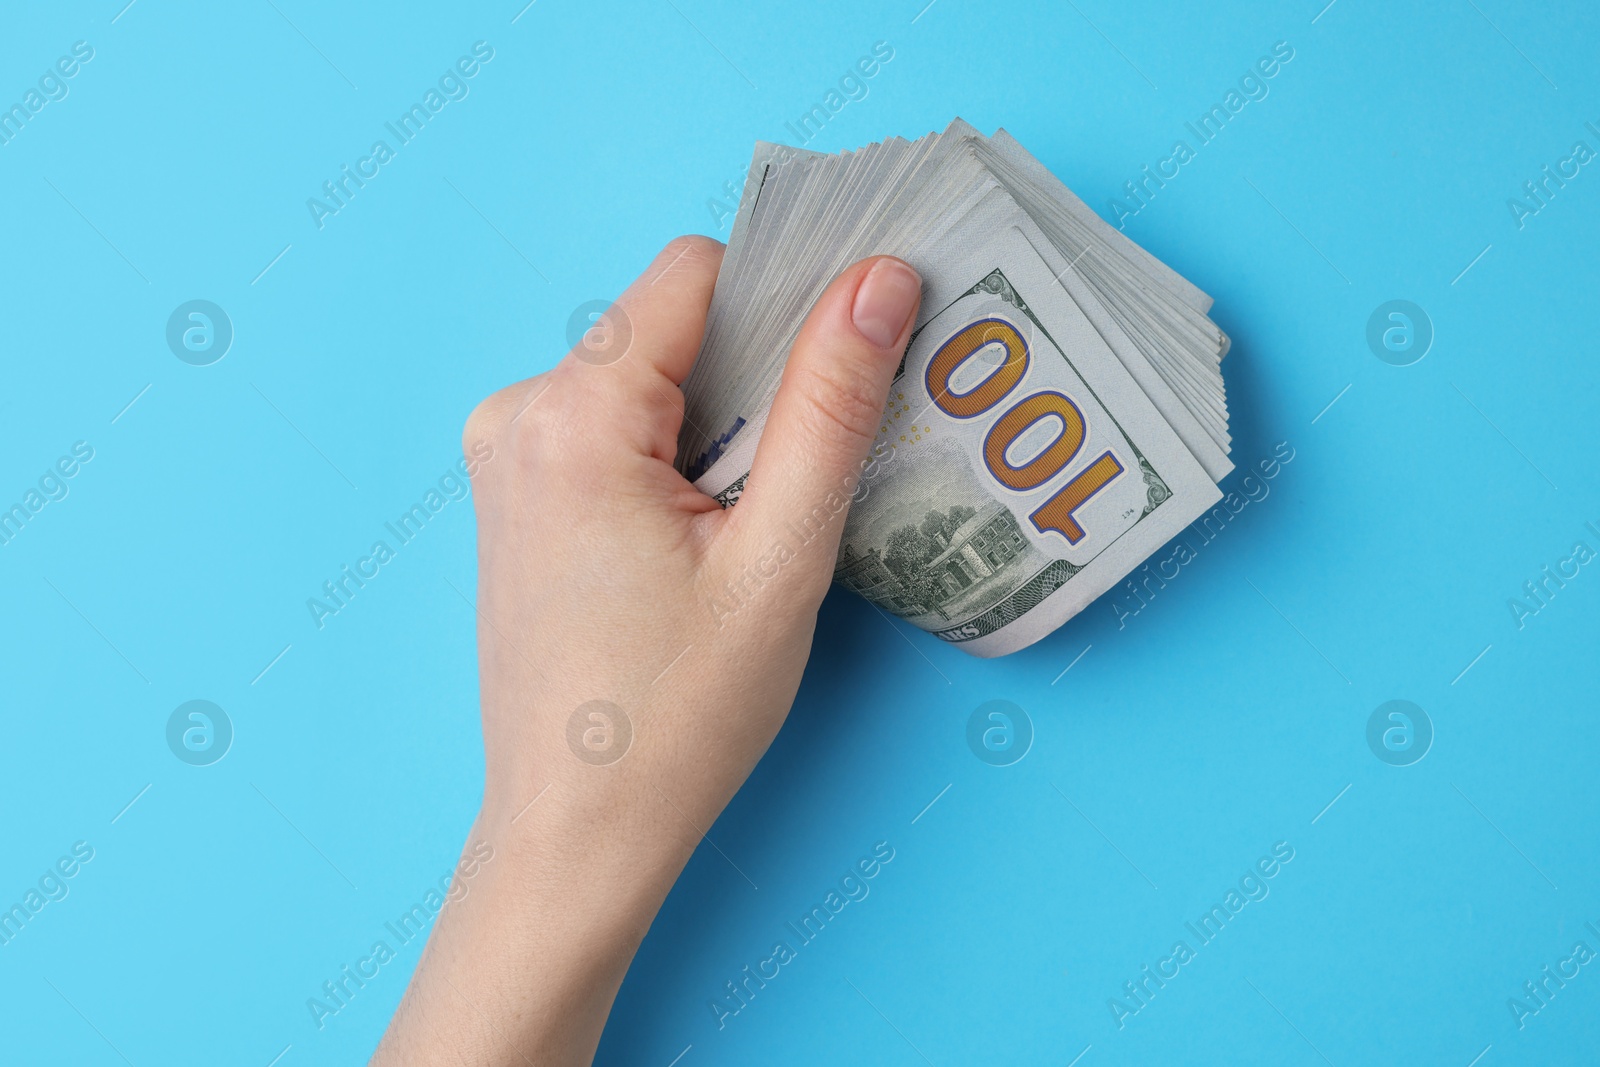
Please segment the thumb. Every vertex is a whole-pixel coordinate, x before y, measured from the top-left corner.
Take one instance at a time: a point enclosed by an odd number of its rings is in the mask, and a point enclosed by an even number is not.
[[[920,301],[921,278],[913,268],[895,257],[882,256],[860,261],[840,275],[816,302],[792,349],[758,447],[745,490],[731,517],[763,548],[803,541],[788,553],[802,582],[815,583],[819,600],[832,576],[846,511],[869,449],[881,426],[887,393],[910,333]]]

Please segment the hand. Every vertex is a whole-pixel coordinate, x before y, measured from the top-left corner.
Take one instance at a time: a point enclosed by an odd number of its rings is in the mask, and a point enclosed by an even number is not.
[[[478,461],[473,483],[479,526],[478,636],[486,773],[483,805],[452,888],[468,892],[447,906],[374,1063],[575,1064],[590,1063],[617,988],[650,923],[691,853],[777,734],[795,697],[836,557],[843,521],[918,307],[920,280],[910,266],[889,257],[870,258],[846,270],[817,301],[790,355],[744,494],[728,511],[690,485],[672,466],[683,410],[680,384],[695,360],[723,248],[708,238],[674,240],[616,303],[633,333],[622,358],[602,365],[577,349],[553,369],[485,399],[467,422],[463,448]]]

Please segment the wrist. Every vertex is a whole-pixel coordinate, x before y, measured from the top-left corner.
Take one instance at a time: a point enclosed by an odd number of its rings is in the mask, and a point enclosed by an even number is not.
[[[640,940],[700,839],[681,813],[650,786],[627,780],[605,783],[598,789],[586,774],[566,772],[537,787],[527,785],[516,791],[489,790],[462,859],[466,862],[479,841],[494,851],[490,878],[483,885],[506,898],[500,904],[530,921],[550,917],[567,930],[609,940],[617,932],[635,931]],[[582,772],[611,770],[585,767]]]

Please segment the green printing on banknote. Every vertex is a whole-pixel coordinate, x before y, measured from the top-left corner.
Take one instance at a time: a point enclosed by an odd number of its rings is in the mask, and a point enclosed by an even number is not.
[[[939,549],[934,557],[913,565],[905,551],[892,555],[899,544],[861,549],[852,543],[848,527],[835,575],[836,580],[884,609],[918,623],[941,639],[955,644],[991,634],[1026,614],[1087,566],[1060,559],[1047,560],[1018,584],[1004,581],[1033,554],[1013,512],[1006,506],[993,500],[978,507],[951,504],[941,525],[930,511],[917,531]],[[909,341],[908,353],[919,337],[966,298],[981,294],[995,295],[1027,317],[1069,368],[1073,363],[998,267],[929,319]],[[1132,451],[1147,488],[1147,502],[1141,514],[1117,539],[1127,534],[1173,494],[1106,405],[1100,404]],[[906,362],[903,358],[894,382],[897,389],[905,380]],[[727,490],[735,500],[744,483],[743,477]],[[948,620],[948,625],[927,625],[927,617]],[[1091,386],[1078,375],[1084,389],[1100,403]],[[1006,587],[982,596],[997,581]],[[900,546],[912,539],[910,534],[900,537]],[[949,612],[959,604],[957,616]]]

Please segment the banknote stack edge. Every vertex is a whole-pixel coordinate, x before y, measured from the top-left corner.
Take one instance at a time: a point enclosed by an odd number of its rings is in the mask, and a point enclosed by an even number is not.
[[[840,270],[869,255],[892,254],[910,262],[924,278],[922,308],[844,522],[834,579],[881,608],[976,656],[1002,656],[1047,636],[1120,581],[1221,498],[1216,485],[1232,468],[1222,361],[1230,340],[1208,317],[1211,298],[1095,214],[1003,129],[988,137],[957,118],[946,130],[912,141],[893,138],[836,156],[758,142],[719,275],[697,364],[684,384],[685,410],[676,466],[701,489],[731,507],[741,495],[787,355],[812,304]],[[729,589],[718,615],[737,616],[750,590]]]

